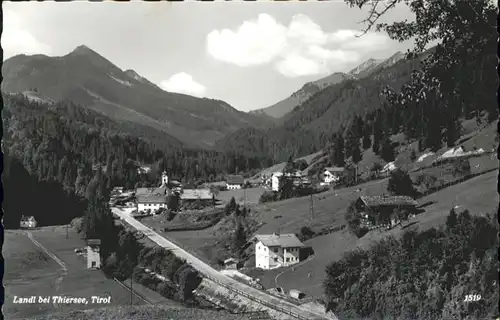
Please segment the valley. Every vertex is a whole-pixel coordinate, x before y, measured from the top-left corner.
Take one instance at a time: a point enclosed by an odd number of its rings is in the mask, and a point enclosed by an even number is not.
[[[485,19],[476,19],[462,2],[445,5],[411,0],[416,19],[382,27],[390,36],[355,37],[352,27],[333,27],[329,33],[304,14],[292,15],[289,27],[265,12],[237,26],[214,25],[215,18],[203,12],[192,28],[211,28],[186,34],[182,44],[173,34],[154,41],[162,44],[146,48],[146,37],[129,49],[138,61],[132,65],[124,49],[117,53],[96,41],[38,54],[25,50],[5,60],[2,67],[3,133],[4,242],[6,301],[2,312],[12,319],[129,318],[288,320],[400,319],[467,320],[498,316],[498,223],[492,218],[498,209],[498,112],[496,99],[487,93],[497,87],[496,56],[490,52],[497,40],[487,36],[495,9],[484,3],[469,3]],[[32,296],[111,297],[107,305],[53,302],[21,305],[16,298]],[[286,86],[287,93],[276,103],[248,113],[230,105],[259,105],[260,97],[278,99],[266,90],[269,85]],[[413,52],[394,45],[412,39],[416,41]],[[481,301],[463,303],[465,294],[481,297]],[[346,2],[366,9],[373,3]]]

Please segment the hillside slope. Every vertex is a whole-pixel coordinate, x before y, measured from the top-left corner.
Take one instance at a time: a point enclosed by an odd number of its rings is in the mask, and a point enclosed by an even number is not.
[[[92,309],[67,313],[62,312],[51,315],[30,318],[27,320],[56,320],[77,319],[81,320],[102,319],[106,319],[110,320],[115,319],[130,319],[138,320],[161,319],[190,320],[194,319],[219,320],[246,320],[259,319],[256,315],[234,314],[224,311],[218,311],[204,310],[192,308],[173,308],[160,305],[150,305],[148,306],[134,306],[112,307]]]
[[[244,154],[246,150],[250,150],[255,155],[271,157],[276,163],[286,161],[290,155],[296,158],[317,152],[322,149],[334,133],[347,126],[354,116],[358,115],[362,116],[367,113],[380,108],[381,104],[379,94],[383,87],[390,86],[397,90],[409,80],[412,71],[419,68],[421,60],[428,56],[428,52],[412,60],[402,59],[403,55],[399,53],[371,68],[361,70],[360,78],[352,78],[333,85],[328,86],[312,95],[307,100],[280,119],[281,124],[267,130],[251,129],[243,129],[218,141],[217,148],[226,152],[237,151]]]
[[[400,52],[398,52],[387,59],[369,59],[346,73],[337,72],[315,81],[306,83],[302,88],[295,92],[289,97],[269,107],[253,111],[250,113],[259,114],[264,114],[276,118],[281,118],[306,101],[316,93],[328,87],[350,79],[360,79],[368,76],[384,68],[389,67],[399,61],[405,55]]]
[[[18,93],[35,89],[41,94],[55,101],[68,100],[85,106],[116,120],[135,122],[168,133],[190,146],[211,147],[216,140],[245,127],[253,127],[264,128],[271,124],[271,120],[265,117],[253,115],[239,111],[223,101],[197,97],[164,91],[132,70],[123,71],[105,58],[86,46],[80,46],[63,57],[50,57],[43,55],[18,55],[5,61],[2,70],[4,79],[1,90],[6,93]]]
[[[273,105],[269,107],[252,111],[250,112],[256,114],[265,114],[272,117],[276,118],[280,118],[282,117],[291,111],[297,106],[301,104],[314,94],[319,91],[323,88],[327,86],[342,82],[346,79],[350,78],[348,74],[342,73],[335,73],[333,74],[314,82],[308,82],[301,88],[295,92],[289,97],[285,99],[280,101]]]

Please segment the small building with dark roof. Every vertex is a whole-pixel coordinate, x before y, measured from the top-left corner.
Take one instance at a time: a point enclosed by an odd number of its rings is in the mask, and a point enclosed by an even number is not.
[[[241,189],[244,184],[244,178],[240,175],[228,175],[226,178],[226,185],[228,190],[230,190]]]
[[[212,193],[209,189],[185,189],[180,193],[180,197],[181,201],[194,201],[198,200],[203,201],[211,201],[214,199],[214,195]]]
[[[395,225],[400,221],[402,216],[407,216],[415,213],[417,210],[416,208],[418,204],[412,197],[406,196],[361,196],[356,201],[352,209],[360,216],[361,226],[368,229],[373,229],[379,226],[384,225],[390,227]]]

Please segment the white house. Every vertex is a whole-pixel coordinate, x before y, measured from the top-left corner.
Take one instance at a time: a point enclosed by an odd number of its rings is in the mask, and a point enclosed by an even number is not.
[[[276,172],[272,174],[271,181],[271,187],[272,191],[279,191],[281,180],[282,182],[283,172]],[[293,173],[286,173],[285,175],[293,179],[293,182],[296,186],[302,183],[302,174],[298,171],[297,171]]]
[[[290,266],[300,262],[300,249],[304,246],[295,234],[274,234],[266,235],[257,235],[252,239],[255,243],[255,255],[256,267],[262,269],[267,270],[282,267]]]
[[[90,239],[88,240],[87,241],[87,268],[90,269],[100,269],[101,266],[100,251],[101,240],[97,239]]]
[[[163,208],[167,208],[167,196],[163,193],[154,193],[150,194],[144,194],[136,195],[137,201],[137,212],[144,212],[149,211],[154,214],[157,209]]]
[[[244,183],[244,179],[242,176],[238,175],[228,175],[226,179],[226,185],[228,190],[230,190],[241,189]]]
[[[283,174],[282,172],[276,172],[272,174],[271,179],[271,190],[274,191],[279,191],[280,181]]]
[[[339,182],[345,170],[343,167],[328,167],[326,168],[325,168],[323,173],[324,181],[326,184],[335,183]]]
[[[20,224],[20,228],[29,228],[27,229],[36,228],[37,226],[37,222],[33,216],[25,217],[24,214],[21,218]]]

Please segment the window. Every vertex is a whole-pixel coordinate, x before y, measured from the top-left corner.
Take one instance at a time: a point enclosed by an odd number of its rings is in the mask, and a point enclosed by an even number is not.
[[[92,267],[96,267],[96,261],[92,261],[91,264]]]
[[[286,258],[286,262],[289,262],[290,260],[290,258]]]
[[[275,248],[272,250],[276,253],[278,253],[278,248]]]
[[[278,260],[278,258],[276,257],[274,257],[274,262],[277,262]]]

